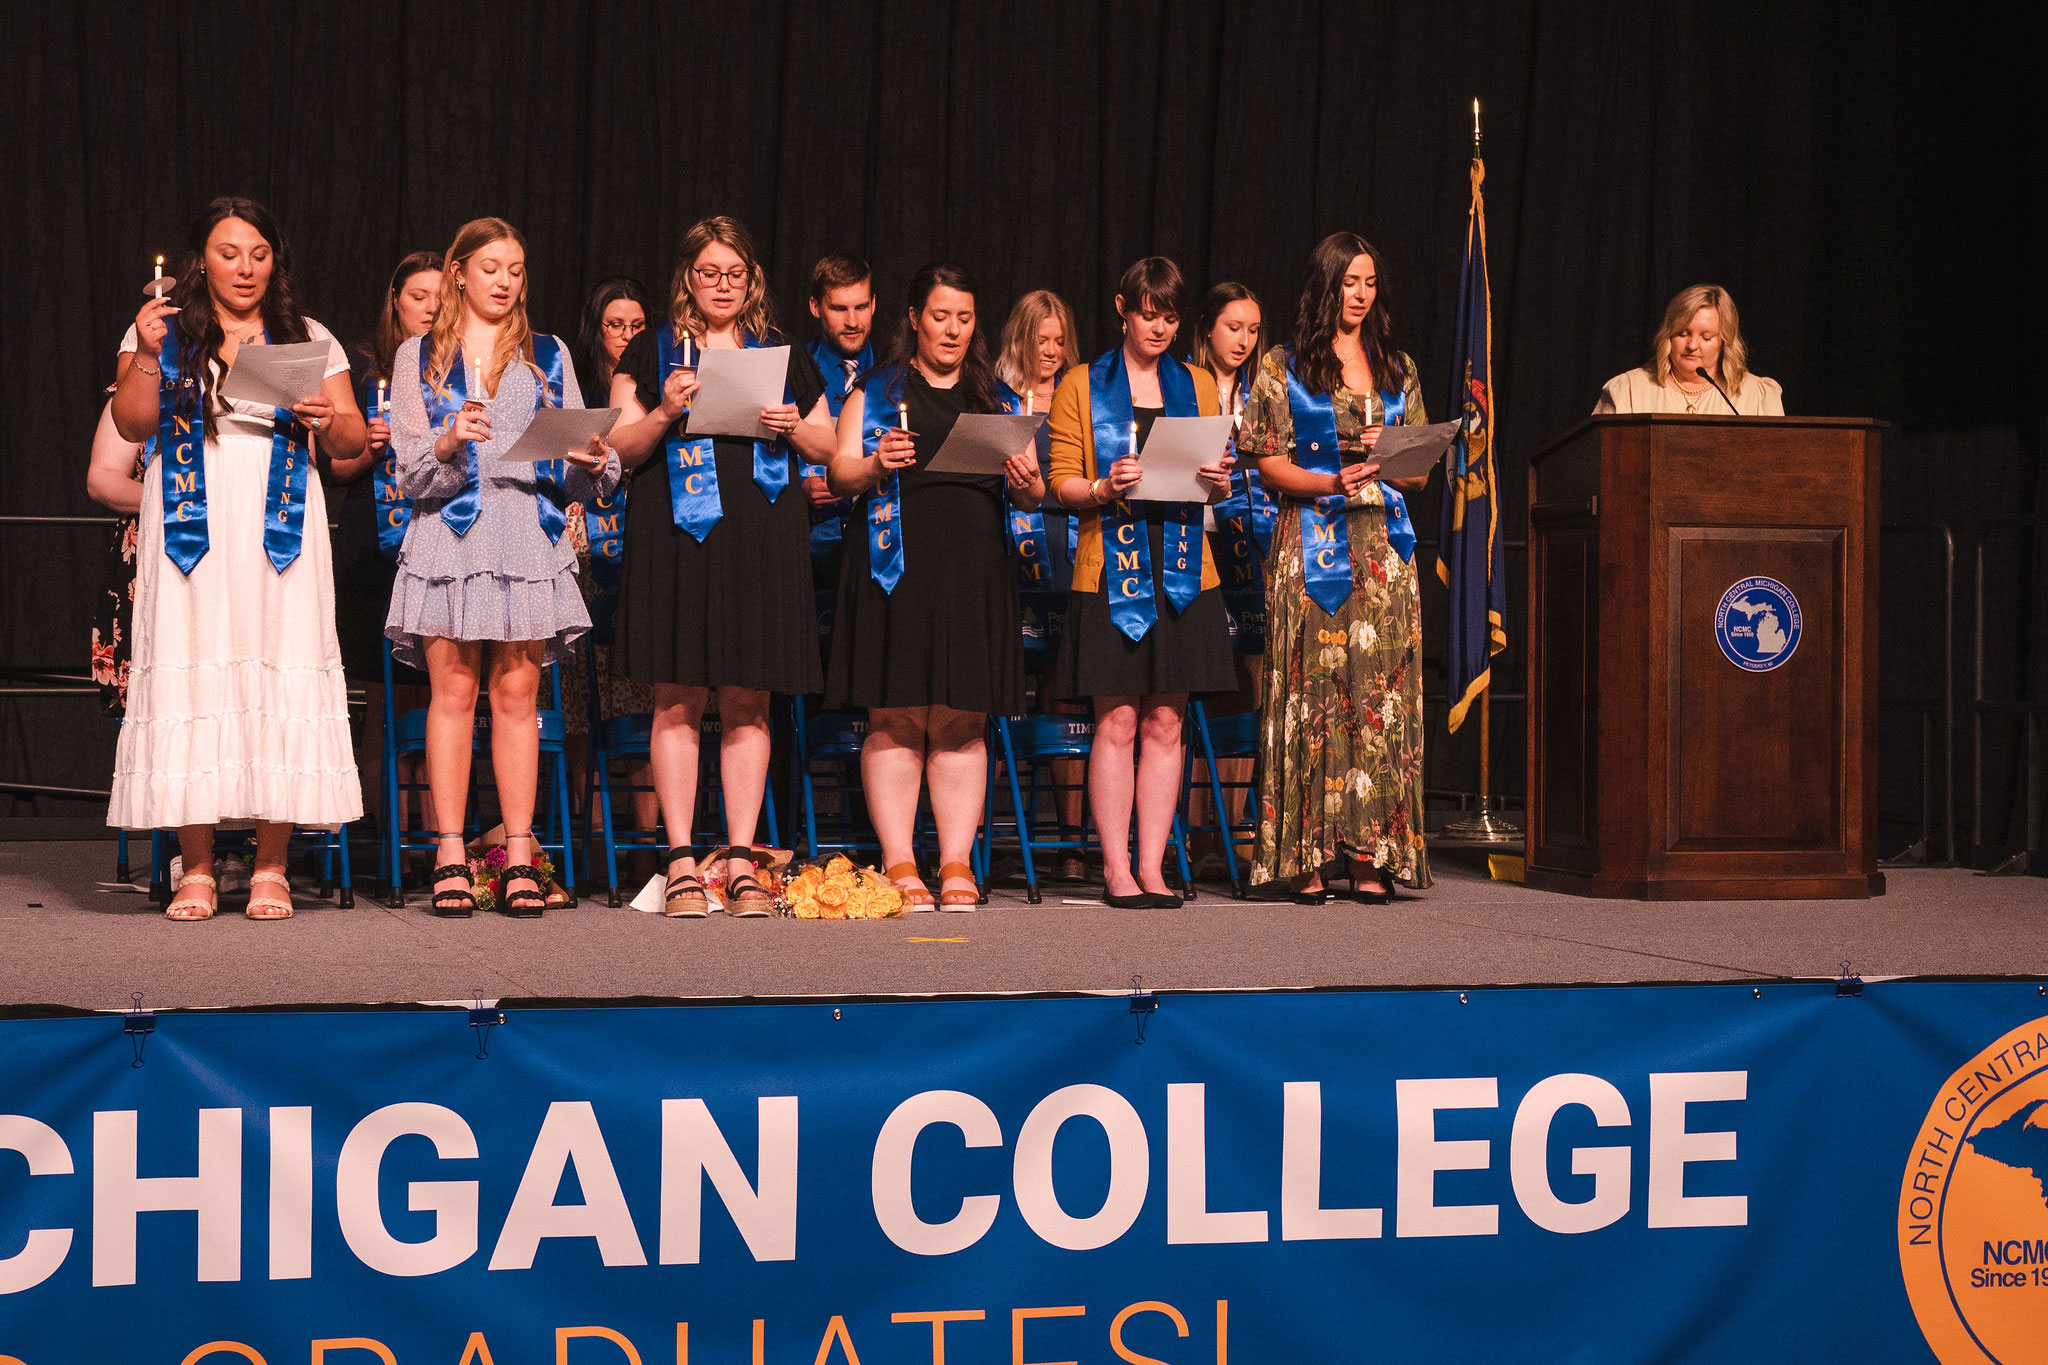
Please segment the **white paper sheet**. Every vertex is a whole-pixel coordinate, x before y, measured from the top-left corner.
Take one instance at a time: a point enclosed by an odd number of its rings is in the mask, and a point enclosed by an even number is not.
[[[332,355],[331,342],[320,340],[276,345],[242,345],[219,391],[223,398],[286,409],[317,394],[323,387],[326,371]]]
[[[698,363],[699,387],[692,401],[687,428],[690,436],[723,435],[766,441],[776,436],[758,421],[763,409],[782,405],[787,378],[790,347],[700,350]]]
[[[548,407],[539,409],[518,439],[497,459],[507,462],[534,463],[562,458],[567,451],[587,448],[593,436],[608,435],[620,414],[620,409],[568,409]]]
[[[1374,448],[1363,455],[1362,462],[1377,462],[1381,467],[1377,475],[1380,480],[1407,479],[1426,476],[1442,458],[1459,430],[1460,422],[1453,421],[1423,425],[1396,425],[1384,427]]]
[[[1037,430],[1047,419],[1045,415],[968,413],[961,415],[927,468],[927,472],[968,475],[1002,475],[1005,463],[1031,446]]]
[[[1222,460],[1234,426],[1230,416],[1167,417],[1154,419],[1138,457],[1145,474],[1126,496],[1133,500],[1207,503],[1211,490],[1198,476],[1199,467]]]

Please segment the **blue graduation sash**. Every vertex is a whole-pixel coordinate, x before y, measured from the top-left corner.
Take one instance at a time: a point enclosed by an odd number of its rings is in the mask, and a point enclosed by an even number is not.
[[[904,555],[902,540],[900,482],[897,471],[885,472],[875,489],[865,495],[871,577],[886,595],[893,592],[903,573]],[[907,366],[895,365],[869,371],[861,385],[864,397],[862,444],[867,458],[878,458],[880,440],[894,420],[907,383]]]
[[[1340,493],[1317,498],[1302,507],[1301,521],[1305,585],[1309,597],[1327,613],[1334,614],[1349,597],[1353,584],[1345,497]],[[1300,381],[1291,354],[1287,363],[1288,391],[1298,465],[1315,473],[1337,474],[1342,464],[1331,396],[1311,394]],[[1399,491],[1382,486],[1389,541],[1405,560],[1412,556],[1415,536]],[[1405,393],[1381,392],[1384,424],[1398,424],[1405,412]]]
[[[1024,511],[1013,506],[1006,507],[1009,543],[1017,560],[1020,589],[1024,591],[1045,591],[1052,587],[1049,543],[1043,510]],[[1026,401],[1005,383],[997,381],[998,401],[1002,411],[1012,414],[1023,414]],[[1076,523],[1070,518],[1070,531]]]
[[[1111,620],[1133,642],[1142,639],[1155,622],[1154,579],[1145,512],[1125,498],[1104,506],[1101,517],[1105,556],[1103,590],[1110,595]],[[1120,346],[1093,361],[1089,369],[1090,411],[1098,477],[1107,477],[1115,461],[1131,453],[1133,410]],[[1202,563],[1201,503],[1168,504],[1163,545],[1163,588],[1176,613],[1183,611],[1199,595]],[[1158,371],[1165,416],[1196,416],[1199,410],[1191,375],[1183,363],[1168,354],[1160,356]]]
[[[625,486],[623,480],[609,497],[592,497],[583,504],[586,533],[593,565],[616,566],[622,559],[623,544],[621,525],[621,512],[625,498]]]
[[[851,359],[856,363],[855,378],[870,370],[875,362],[872,343],[866,343],[854,357],[842,357],[823,336],[812,338],[805,348],[815,363],[822,379],[829,413],[836,422],[850,389],[850,379],[843,367],[843,359]],[[813,509],[810,542],[813,558],[825,558],[840,544],[843,537],[844,501],[839,500],[825,507]],[[799,473],[804,478],[825,477],[824,465],[800,463]]]
[[[1263,488],[1257,468],[1242,464],[1233,474],[1231,493],[1215,507],[1224,556],[1224,585],[1227,593],[1239,594],[1263,592],[1263,560],[1270,552],[1271,538],[1276,512],[1275,504]],[[1244,399],[1248,399],[1251,386],[1251,366],[1249,362],[1239,370],[1239,389]],[[1229,445],[1232,456],[1238,455],[1234,434]]]
[[[403,494],[397,480],[397,456],[395,445],[387,444],[385,456],[372,468],[373,490],[377,511],[377,530],[379,549],[390,559],[397,561],[412,515],[412,501]],[[364,409],[369,418],[384,417],[388,424],[388,409],[379,409],[376,404],[376,375],[371,375],[365,386]]]
[[[674,524],[702,542],[723,515],[712,436],[684,437],[685,417],[672,426],[664,441]],[[770,503],[775,503],[790,481],[789,461],[784,440],[753,442],[753,481]],[[670,374],[682,367],[678,330],[673,323],[656,328],[659,381],[664,388]],[[750,348],[772,344],[749,335],[743,341]],[[785,383],[784,402],[794,401],[789,386]]]
[[[174,319],[166,318],[167,330],[159,355],[159,430],[155,445],[165,458],[161,489],[167,555],[187,576],[210,548],[204,461],[204,394],[197,377],[183,373],[180,343]],[[263,547],[275,571],[281,573],[301,554],[309,459],[298,422],[288,407],[274,410],[271,460],[264,515]]]
[[[420,348],[420,382],[431,429],[450,425],[467,401],[464,356],[458,343],[444,387],[437,389],[429,377],[430,348],[424,341]],[[566,460],[559,459],[535,463],[537,517],[550,542],[556,543],[566,526],[564,488]],[[445,502],[439,513],[444,523],[460,537],[466,535],[480,515],[481,495],[477,443],[465,442],[465,484],[455,497]],[[560,406],[564,390],[565,352],[557,337],[538,333],[531,338],[535,362],[543,370],[544,382],[537,386],[536,406]]]

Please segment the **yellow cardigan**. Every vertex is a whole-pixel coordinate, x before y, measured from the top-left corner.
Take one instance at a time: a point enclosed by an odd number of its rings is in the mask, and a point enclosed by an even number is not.
[[[1050,474],[1048,497],[1068,478],[1097,478],[1090,397],[1089,366],[1081,365],[1070,369],[1057,386],[1048,417]],[[1069,513],[1081,520],[1072,578],[1073,591],[1099,593],[1104,559],[1100,507]],[[1200,415],[1219,415],[1219,406],[1213,374],[1205,367],[1190,365]],[[1214,552],[1204,553],[1200,588],[1205,591],[1221,584]]]

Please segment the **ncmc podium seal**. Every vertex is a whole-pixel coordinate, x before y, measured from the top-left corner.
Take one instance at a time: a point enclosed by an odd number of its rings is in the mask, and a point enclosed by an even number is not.
[[[1947,1080],[1927,1114],[1907,1163],[1899,1201],[1898,1236],[1903,1279],[1921,1330],[1942,1365],[2048,1365],[2048,1016],[2003,1035]]]

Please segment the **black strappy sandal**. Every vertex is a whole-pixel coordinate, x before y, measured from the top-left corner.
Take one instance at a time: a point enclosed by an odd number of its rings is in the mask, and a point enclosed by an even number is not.
[[[465,918],[472,917],[478,907],[472,888],[470,868],[465,864],[448,864],[434,868],[430,875],[429,885],[436,886],[443,881],[461,877],[462,887],[434,891],[432,898],[433,911],[437,917]],[[443,837],[437,831],[434,837],[438,840]]]
[[[535,918],[544,915],[546,900],[538,870],[528,863],[506,867],[501,874],[499,904],[504,913],[512,917]],[[512,889],[512,882],[522,880],[532,883],[532,890]]]
[[[672,875],[667,878],[663,910],[663,916],[674,918],[705,918],[710,914],[711,906],[707,890],[696,873]],[[666,862],[671,865],[691,855],[691,849],[668,849]]]
[[[725,908],[728,915],[747,918],[770,917],[774,914],[774,903],[768,892],[752,874],[753,863],[749,859],[749,872],[729,880],[726,887]],[[748,892],[758,893],[749,897]]]

